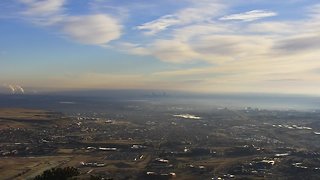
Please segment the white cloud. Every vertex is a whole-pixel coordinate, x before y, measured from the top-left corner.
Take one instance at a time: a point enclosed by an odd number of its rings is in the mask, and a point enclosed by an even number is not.
[[[178,63],[183,63],[192,61],[197,60],[201,57],[197,52],[195,52],[189,44],[184,42],[173,40],[157,40],[151,45],[150,52],[156,57],[161,60],[165,62]]]
[[[141,46],[150,53],[149,54],[165,62],[176,63],[187,63],[201,60],[207,62],[206,66],[201,68],[179,69],[173,71],[155,72],[153,78],[158,79],[177,80],[180,84],[182,79],[201,79],[197,85],[201,90],[234,91],[251,91],[262,92],[267,90],[270,92],[280,92],[287,87],[293,87],[295,83],[304,86],[314,87],[313,83],[320,80],[320,75],[313,72],[316,67],[320,68],[320,63],[316,60],[320,58],[319,49],[320,51],[319,36],[320,24],[318,20],[317,9],[318,6],[313,6],[301,19],[291,20],[281,20],[264,21],[245,23],[247,21],[252,21],[263,18],[278,15],[274,12],[258,10],[222,17],[220,21],[210,20],[195,20],[190,23],[172,22],[166,24],[161,18],[154,21],[151,24],[162,22],[169,26],[161,26],[160,30],[152,27],[146,30],[150,33],[157,33],[165,29],[167,33],[158,34],[147,43]],[[310,89],[302,87],[300,92],[305,93]],[[239,22],[227,21],[228,20],[240,20]],[[173,19],[171,15],[164,19]]]
[[[320,17],[320,4],[316,4],[308,8],[309,13],[310,11],[310,16],[314,18],[319,19]]]
[[[202,3],[201,1],[196,3],[195,2],[193,3],[194,7],[185,8],[176,12],[176,13],[165,15],[157,19],[150,22],[148,22],[136,27],[138,30],[142,30],[146,31],[146,34],[151,35],[152,35],[167,29],[170,27],[175,26],[179,26],[186,25],[194,23],[199,23],[209,21],[217,15],[224,7],[224,6],[215,2]]]
[[[50,15],[61,12],[63,8],[63,6],[66,2],[66,0],[19,0],[19,1],[27,6],[27,10],[23,12],[26,15],[34,15],[39,16]]]
[[[204,61],[215,64],[220,64],[225,62],[238,60],[260,58],[266,54],[273,45],[273,41],[269,38],[264,36],[260,36],[230,35],[210,35],[206,34],[195,36],[191,33],[191,38],[182,40],[178,38],[166,39],[159,39],[155,41],[148,45],[148,48],[144,48],[150,54],[164,62],[177,63],[188,63],[198,61]],[[187,33],[185,37],[188,37]]]
[[[240,58],[245,58],[250,55],[256,57],[261,56],[261,54],[266,53],[268,48],[272,45],[268,37],[260,36],[247,36],[238,31],[242,25],[225,23],[224,21],[215,21],[214,19],[219,16],[226,7],[214,1],[202,0],[204,1],[191,1],[195,6],[182,9],[172,14],[165,15],[157,19],[138,26],[137,29],[144,30],[147,35],[153,35],[165,30],[169,31],[163,35],[158,36],[154,41],[145,45],[145,48],[153,55],[157,58],[163,61],[177,63],[191,62],[197,60],[201,60],[213,63],[220,63],[226,61],[234,60]],[[220,18],[225,20],[230,19],[240,19],[244,21],[250,21],[265,17],[274,16],[277,14],[271,11],[255,10],[246,13],[233,15]]]
[[[178,28],[173,30],[172,35],[175,39],[178,39],[184,41],[188,41],[191,39],[197,38],[197,37],[201,36],[225,33],[232,33],[234,28],[234,26],[231,26],[227,24],[223,24],[215,22],[211,22],[213,23],[201,23],[193,25],[189,25],[184,27]]]
[[[102,14],[76,15],[72,16],[65,12],[65,7],[67,0],[19,0],[19,2],[23,3],[26,7],[23,13],[29,21],[39,26],[43,26],[57,30],[70,39],[83,44],[100,45],[106,44],[113,40],[118,39],[121,35],[122,27],[117,19],[107,14]]]
[[[265,22],[255,23],[249,24],[247,29],[246,30],[250,33],[260,33],[277,34],[275,35],[282,34],[294,34],[298,32],[296,31],[300,31],[303,29],[296,29],[294,28],[298,26],[298,23],[296,22],[280,22],[268,21],[270,22]]]
[[[119,51],[120,51],[136,55],[150,55],[150,53],[148,49],[144,47],[140,44],[131,43],[127,42],[120,42],[113,44],[112,48],[117,49]],[[110,48],[109,46],[106,48]]]
[[[62,29],[63,33],[74,40],[81,43],[88,44],[105,44],[120,37],[121,33],[121,27],[116,20],[107,15],[101,14],[96,14],[98,15],[76,16],[69,17],[64,21]]]
[[[165,30],[169,27],[176,24],[180,23],[179,19],[176,17],[172,15],[167,15],[158,19],[141,25],[136,28],[139,30],[145,30],[147,31],[146,34],[152,35],[164,30]]]
[[[227,63],[238,61],[246,63],[253,61],[261,62],[265,60],[266,64],[272,59],[279,55],[279,50],[274,50],[279,47],[284,53],[285,49],[306,47],[311,50],[318,48],[317,37],[313,40],[308,39],[299,41],[295,40],[298,35],[314,34],[319,27],[319,23],[314,22],[314,18],[307,20],[275,21],[244,23],[236,23],[226,20],[232,20],[251,21],[267,17],[275,16],[278,14],[271,11],[257,10],[221,17],[222,21],[208,20],[205,10],[198,15],[195,13],[186,13],[188,18],[183,18],[180,15],[193,9],[194,12],[198,10],[193,8],[185,8],[171,15],[167,15],[148,23],[144,24],[142,29],[149,30],[148,33],[153,34],[163,30],[167,30],[166,34],[160,34],[150,42],[140,46],[151,55],[165,62],[180,63],[191,62],[200,60],[223,66]],[[201,7],[207,6],[208,1],[202,1]],[[219,16],[217,9],[214,9],[214,16]],[[289,56],[282,52],[281,56]],[[302,30],[299,26],[305,27]]]
[[[228,34],[226,35],[208,35],[199,37],[191,42],[193,49],[197,51],[201,55],[201,59],[207,60],[207,61],[215,63],[220,63],[224,62],[229,61],[258,58],[262,56],[267,53],[272,45],[272,40],[269,38],[264,36],[246,35],[232,35]]]
[[[261,10],[254,10],[246,12],[243,13],[228,15],[220,18],[220,20],[235,20],[248,21],[252,21],[257,20],[263,18],[275,16],[278,14],[276,13],[271,11]]]

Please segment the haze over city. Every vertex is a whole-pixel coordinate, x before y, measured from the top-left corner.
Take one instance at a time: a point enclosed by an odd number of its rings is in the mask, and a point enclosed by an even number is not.
[[[178,90],[211,93],[239,93],[243,92],[305,94],[319,95],[320,89],[319,81],[320,55],[320,3],[316,0],[297,0],[275,1],[258,0],[244,1],[203,0],[153,1],[131,0],[85,0],[81,1],[69,0],[15,0],[0,2],[0,76],[1,92],[24,92],[28,93],[88,89],[125,89]]]

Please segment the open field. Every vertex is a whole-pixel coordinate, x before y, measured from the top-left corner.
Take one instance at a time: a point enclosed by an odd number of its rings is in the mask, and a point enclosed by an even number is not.
[[[31,109],[13,108],[0,108],[0,119],[19,120],[41,120],[51,120],[55,118],[54,113],[42,110]]]
[[[43,156],[41,157],[2,157],[0,160],[0,175],[1,179],[7,180],[14,179],[21,179],[21,180],[35,177],[36,175],[40,174],[45,170],[62,165],[63,164],[71,158],[70,156]]]
[[[15,128],[34,128],[34,124],[37,123],[46,123],[49,121],[56,120],[60,116],[57,114],[52,112],[41,110],[32,109],[14,108],[0,108],[0,129]]]

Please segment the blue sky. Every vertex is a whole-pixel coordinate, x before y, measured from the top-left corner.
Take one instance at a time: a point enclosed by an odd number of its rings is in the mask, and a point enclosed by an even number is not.
[[[319,94],[320,90],[320,60],[320,3],[315,0],[296,0],[278,1],[256,0],[245,1],[235,0],[230,1],[216,0],[165,0],[161,1],[131,0],[12,0],[0,1],[0,85],[9,91],[21,86],[26,92],[41,91],[52,91],[76,89],[145,89],[178,90],[215,93],[220,92],[245,92]]]

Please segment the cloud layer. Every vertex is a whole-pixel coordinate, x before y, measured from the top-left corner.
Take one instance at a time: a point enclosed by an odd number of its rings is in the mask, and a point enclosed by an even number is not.
[[[285,6],[286,2],[255,1],[256,7],[249,4],[252,2],[213,0],[179,0],[178,3],[166,0],[161,2],[151,1],[149,5],[142,6],[140,1],[120,1],[112,0],[108,1],[92,0],[86,11],[71,11],[72,6],[67,5],[72,1],[64,0],[15,0],[24,6],[19,10],[24,19],[38,26],[47,28],[75,42],[92,45],[102,46],[127,57],[126,61],[130,61],[131,56],[148,58],[164,68],[153,68],[152,72],[147,70],[130,74],[135,78],[131,79],[127,76],[102,74],[91,72],[78,76],[90,81],[89,85],[105,87],[104,83],[98,84],[107,80],[120,85],[113,81],[109,77],[126,82],[126,78],[132,80],[131,87],[169,87],[202,91],[230,91],[281,92],[284,88],[288,91],[300,91],[305,93],[309,89],[320,90],[320,86],[314,84],[320,80],[320,64],[318,60],[320,56],[320,5],[310,2],[300,7],[281,9],[279,5]],[[65,78],[64,86],[71,84],[75,86],[86,86],[82,83]],[[119,18],[120,12],[126,13]],[[298,86],[300,90],[293,89]],[[299,14],[295,13],[299,9]]]
[[[185,63],[201,61],[208,63],[207,67],[176,70],[155,73],[156,76],[163,77],[170,79],[187,79],[191,80],[204,90],[223,91],[281,92],[284,88],[300,86],[299,90],[286,89],[286,92],[298,92],[305,93],[311,87],[316,89],[313,83],[320,80],[319,74],[314,72],[314,68],[320,67],[320,63],[316,59],[320,58],[320,40],[319,5],[313,5],[304,9],[305,14],[300,18],[295,19],[268,20],[264,20],[264,18],[276,16],[280,13],[268,10],[253,10],[246,12],[241,12],[236,14],[224,15],[224,9],[215,9],[214,12],[220,12],[209,18],[205,14],[202,19],[197,19],[190,24],[183,24],[170,28],[166,28],[166,35],[158,36],[145,47],[150,53],[162,61],[174,63]],[[159,19],[143,24],[143,26],[153,24],[156,22],[163,22],[163,16]],[[150,32],[155,32],[150,29]]]

